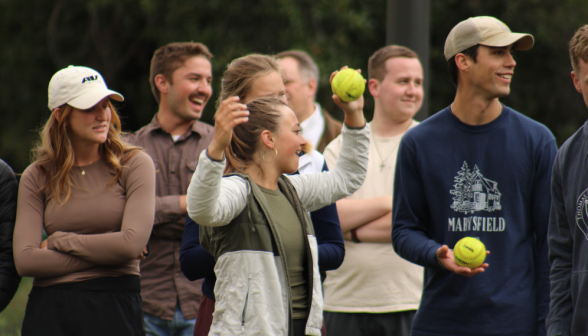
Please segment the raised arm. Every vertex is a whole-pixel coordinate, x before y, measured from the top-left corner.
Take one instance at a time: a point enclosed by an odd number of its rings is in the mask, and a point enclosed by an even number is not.
[[[223,173],[226,163],[224,152],[231,140],[233,129],[238,125],[248,121],[248,112],[245,105],[239,103],[239,97],[228,97],[221,105],[215,116],[215,132],[212,140],[208,148],[200,154],[200,158],[188,189],[187,200],[187,215],[200,225],[209,226],[221,226],[226,225],[245,208],[249,189],[246,181],[239,177],[222,178]]]
[[[57,277],[84,270],[95,266],[95,264],[71,255],[53,250],[41,249],[44,217],[45,197],[38,191],[41,185],[37,177],[33,176],[33,170],[37,170],[36,166],[30,166],[22,175],[19,188],[16,221],[13,244],[15,265],[20,276],[39,277]]]
[[[140,256],[148,241],[153,224],[155,199],[155,170],[151,159],[145,152],[137,152],[123,168],[123,175],[120,180],[127,180],[123,185],[126,191],[126,203],[120,231],[116,232],[97,234],[79,234],[71,232],[56,232],[47,239],[47,249],[66,253],[100,265],[115,265],[127,262]]]
[[[342,102],[337,95],[332,95],[333,100],[345,113],[344,123],[341,134],[342,144],[335,168],[328,172],[289,177],[297,191],[303,206],[310,212],[335,202],[354,193],[362,185],[366,175],[369,153],[369,131],[363,113],[363,96],[356,100],[348,103]],[[337,72],[332,72],[331,81]]]

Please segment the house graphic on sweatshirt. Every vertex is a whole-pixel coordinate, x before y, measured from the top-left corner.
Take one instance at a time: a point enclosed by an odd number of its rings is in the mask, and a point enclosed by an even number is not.
[[[457,212],[470,213],[477,211],[487,211],[491,212],[497,210],[501,210],[501,194],[498,188],[498,183],[484,177],[476,164],[473,170],[470,170],[468,164],[464,161],[461,169],[454,178],[454,189],[450,190],[450,194],[454,195],[452,204],[450,207]]]

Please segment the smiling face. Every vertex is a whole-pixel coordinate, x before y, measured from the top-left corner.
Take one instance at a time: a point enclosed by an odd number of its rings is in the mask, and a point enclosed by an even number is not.
[[[399,122],[403,122],[413,117],[421,107],[424,95],[423,88],[423,72],[422,67],[418,59],[414,58],[400,57],[394,57],[387,60],[385,65],[386,69],[386,74],[382,82],[378,82],[375,78],[371,80],[370,91],[376,102],[377,110],[383,112],[387,117]]]
[[[205,106],[212,94],[212,70],[210,61],[202,56],[194,56],[186,60],[182,66],[175,70],[172,74],[172,81],[167,81],[167,101],[171,112],[180,119],[186,121],[191,121],[200,119]]]
[[[306,145],[306,141],[302,136],[300,130],[300,125],[296,116],[290,108],[286,106],[281,106],[277,109],[282,113],[281,123],[277,134],[273,134],[274,137],[275,147],[277,149],[278,153],[275,163],[281,173],[291,174],[297,171],[299,162],[299,155],[302,151],[302,147]]]
[[[112,111],[110,107],[109,98],[107,97],[91,108],[86,110],[80,110],[73,107],[71,112],[67,118],[68,132],[71,142],[84,143],[91,145],[105,143],[107,139],[112,115]]]
[[[244,104],[249,103],[248,102],[257,98],[269,96],[273,96],[277,97],[285,103],[287,103],[286,92],[283,80],[280,74],[276,71],[272,71],[265,75],[261,76],[257,78],[252,82],[251,87],[249,91],[243,101]]]
[[[488,99],[500,98],[505,97],[510,93],[510,85],[516,64],[512,55],[512,46],[502,47],[490,47],[479,45],[476,63],[468,55],[469,71],[467,75],[468,79],[467,83],[475,90]]]
[[[574,85],[576,89],[583,97],[585,103],[588,108],[588,64],[580,58],[576,67],[578,71],[572,71],[571,74]]]

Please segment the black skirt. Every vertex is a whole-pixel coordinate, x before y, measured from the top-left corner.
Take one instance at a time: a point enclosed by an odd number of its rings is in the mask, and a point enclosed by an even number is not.
[[[27,304],[22,329],[22,336],[59,336],[92,335],[123,336],[145,335],[143,320],[142,302],[140,294],[140,277],[135,275],[125,275],[127,276],[98,278],[80,282],[55,285],[44,287],[33,286]]]

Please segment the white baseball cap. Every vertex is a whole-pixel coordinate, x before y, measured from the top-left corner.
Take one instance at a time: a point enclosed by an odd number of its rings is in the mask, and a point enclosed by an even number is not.
[[[119,93],[108,89],[105,82],[100,74],[96,71],[88,67],[70,65],[70,66],[61,70],[54,74],[49,84],[48,95],[49,101],[48,106],[51,111],[60,106],[67,104],[75,108],[83,110],[91,108],[107,96],[117,101],[124,101],[124,97]]]

